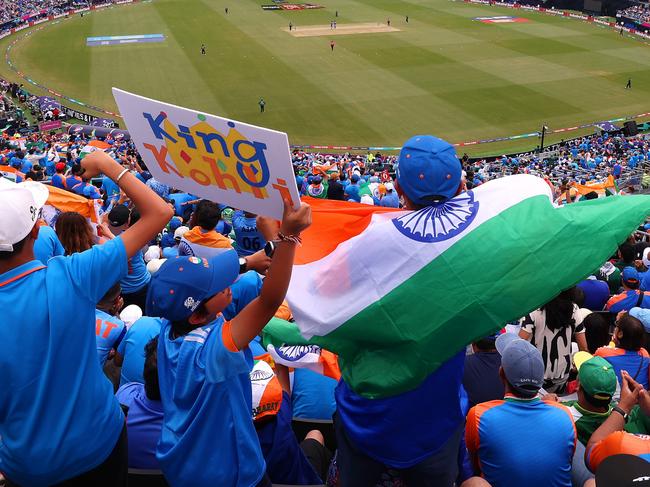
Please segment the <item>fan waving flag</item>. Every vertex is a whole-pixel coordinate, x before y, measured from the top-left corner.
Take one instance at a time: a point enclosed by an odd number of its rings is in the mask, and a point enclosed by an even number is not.
[[[491,181],[445,202],[416,211],[386,211],[349,203],[322,201],[313,202],[313,226],[304,234],[287,296],[296,324],[274,321],[265,328],[265,341],[277,346],[316,344],[338,355],[343,378],[355,392],[369,398],[385,397],[411,390],[466,345],[502,327],[505,322],[521,317],[551,299],[561,290],[574,285],[608,259],[616,248],[650,212],[650,196],[616,196],[557,207],[553,205],[550,187],[541,179],[530,175],[515,175]]]

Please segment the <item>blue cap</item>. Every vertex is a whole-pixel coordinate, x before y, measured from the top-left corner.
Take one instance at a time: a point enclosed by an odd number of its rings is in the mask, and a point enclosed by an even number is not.
[[[360,178],[358,174],[354,173],[353,173],[351,177],[352,184],[358,182]]]
[[[650,309],[646,309],[638,307],[634,307],[629,311],[629,315],[639,320],[643,325],[646,333],[650,333]]]
[[[638,271],[634,267],[628,266],[623,269],[621,277],[622,281],[626,283],[638,284],[640,279]]]
[[[406,142],[401,149],[396,170],[397,181],[405,194],[413,203],[420,205],[429,205],[438,201],[449,199],[455,196],[461,182],[462,170],[460,162],[457,157],[453,146],[447,142],[430,135],[421,135],[413,137]]]
[[[322,181],[322,177],[318,175],[315,175],[312,180],[312,184],[317,184],[317,185],[321,183]]]
[[[512,385],[516,392],[526,394],[535,393],[543,386],[545,367],[541,354],[538,349],[527,341],[520,338],[516,334],[510,333],[506,333],[499,336],[496,340],[495,345],[497,350],[501,356],[501,365],[508,382]]]
[[[146,302],[147,315],[165,318],[171,321],[178,321],[186,319],[193,313],[202,302],[227,288],[235,282],[239,273],[239,260],[237,254],[234,250],[228,250],[209,259],[194,257],[177,257],[166,261],[152,277],[149,286]]]
[[[182,221],[180,218],[176,217],[172,217],[172,218],[169,223],[169,230],[172,235],[175,231],[178,228],[182,225]]]

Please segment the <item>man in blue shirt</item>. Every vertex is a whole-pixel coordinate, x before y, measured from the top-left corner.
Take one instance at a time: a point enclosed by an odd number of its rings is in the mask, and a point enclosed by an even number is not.
[[[34,244],[34,255],[36,259],[41,261],[43,264],[47,264],[47,261],[51,258],[60,255],[65,255],[65,251],[54,229],[46,225],[40,226],[38,236]]]
[[[482,403],[472,408],[467,416],[466,435],[466,444],[476,471],[494,487],[524,485],[534,487],[561,486],[570,487],[572,460],[577,440],[577,434],[570,411],[566,407],[554,402],[544,402],[537,396],[544,379],[544,363],[539,350],[528,342],[511,333],[505,333],[496,340],[496,347],[502,359],[500,374],[506,393],[504,399]]]
[[[361,198],[360,197],[360,188],[358,183],[360,178],[358,174],[354,173],[351,177],[351,183],[346,186],[344,190],[345,196],[348,201],[360,202]]]
[[[465,352],[462,348],[414,389],[404,393],[380,399],[369,399],[355,393],[342,378],[336,389],[337,411],[334,420],[338,450],[339,480],[341,487],[373,486],[387,468],[399,469],[406,483],[415,485],[449,487],[454,484],[458,471],[457,462],[466,411],[466,396],[462,387],[463,368]],[[416,136],[406,142],[398,158],[396,189],[403,197],[406,210],[417,210],[451,198],[462,190],[462,168],[452,145],[432,136]],[[438,298],[434,292],[430,306]]]
[[[504,392],[504,387],[499,375],[499,369],[501,365],[501,357],[495,347],[495,341],[499,335],[495,334],[484,338],[472,344],[473,353],[465,356],[463,381],[463,385],[468,395],[469,406],[472,407],[479,403],[503,398]]]
[[[38,215],[48,196],[48,190],[39,183],[27,182],[19,185],[0,179],[0,282],[0,307],[4,323],[20,324],[20,326],[0,326],[0,369],[3,375],[3,387],[0,392],[0,470],[10,482],[22,485],[50,485],[73,479],[84,485],[126,485],[126,440],[123,415],[97,360],[94,329],[96,305],[110,286],[126,273],[127,257],[140,248],[162,228],[171,215],[165,204],[131,175],[122,175],[119,185],[131,199],[143,208],[142,221],[121,237],[72,256],[49,259],[47,267],[34,259],[33,246],[38,234]],[[117,181],[123,169],[105,154],[97,152],[85,158],[83,164],[88,178],[103,173]]]
[[[123,301],[120,295],[121,289],[119,283],[117,283],[109,289],[97,305],[95,329],[97,351],[100,364],[103,368],[112,351],[116,350],[118,346],[123,339],[126,332],[126,326],[120,319],[116,317],[123,305]]]
[[[163,410],[158,382],[157,359],[158,340],[155,336],[143,349],[144,359],[141,374],[144,378],[143,382],[130,382],[121,386],[116,395],[119,403],[129,408],[126,420],[128,435],[128,468],[152,470],[160,470],[160,465],[156,457],[156,447],[160,436],[163,420]]]
[[[380,206],[385,207],[399,208],[399,197],[395,191],[393,183],[389,182],[385,184],[386,193],[380,201]]]
[[[238,255],[243,256],[251,255],[265,247],[266,241],[257,228],[256,219],[256,215],[248,212],[237,210],[234,214],[232,220],[233,227],[235,234],[235,240]]]
[[[123,340],[119,343],[115,359],[115,365],[121,367],[120,376],[120,386],[133,382],[144,383],[143,372],[143,368],[145,361],[145,345],[154,338],[159,335],[162,322],[160,318],[144,316],[139,319],[127,330]]]
[[[121,280],[122,294],[125,306],[135,304],[144,310],[147,290],[151,275],[147,270],[142,250],[129,259],[128,272],[126,276]],[[117,205],[109,212],[108,219],[112,231],[116,236],[120,234],[136,223],[140,216],[137,208],[129,209],[123,205]]]
[[[640,283],[639,272],[634,268],[629,266],[624,268],[621,277],[621,283],[623,288],[623,292],[610,298],[606,304],[605,309],[613,313],[618,313],[621,311],[629,311],[632,307],[650,308],[650,292],[639,291]]]

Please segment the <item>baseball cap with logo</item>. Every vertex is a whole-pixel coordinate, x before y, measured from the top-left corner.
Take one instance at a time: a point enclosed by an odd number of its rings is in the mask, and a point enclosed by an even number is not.
[[[128,222],[130,214],[129,210],[126,206],[122,205],[117,205],[110,211],[108,216],[108,220],[111,226],[116,227],[122,226]]]
[[[581,351],[575,354],[573,358],[578,372],[578,378],[581,386],[585,393],[599,400],[606,400],[611,399],[616,390],[617,384],[617,379],[616,374],[611,364],[601,357],[595,357],[587,352]]]
[[[176,240],[180,240],[183,236],[184,234],[190,230],[189,227],[185,226],[179,226],[174,232],[174,239]]]
[[[157,316],[173,321],[180,321],[188,318],[198,307],[201,303],[233,284],[239,275],[239,260],[237,254],[233,249],[219,254],[209,259],[194,257],[177,257],[166,261],[152,277],[149,286],[146,302],[146,315],[151,316]]]
[[[43,184],[31,181],[16,184],[4,178],[0,178],[0,252],[12,252],[15,244],[23,240],[30,232],[38,220],[40,211],[48,199],[49,192]]]
[[[515,391],[527,395],[538,392],[543,384],[545,367],[540,353],[538,349],[527,341],[520,338],[515,333],[503,333],[496,339],[495,344],[497,350],[501,356],[501,365],[508,381]]]
[[[420,135],[413,137],[406,142],[401,149],[396,170],[397,181],[408,198],[414,203],[420,205],[429,205],[439,201],[450,199],[455,195],[460,185],[462,168],[452,145],[445,141],[430,135]]]
[[[628,266],[623,269],[621,277],[622,281],[627,284],[629,283],[634,284],[639,284],[639,273],[634,267]]]

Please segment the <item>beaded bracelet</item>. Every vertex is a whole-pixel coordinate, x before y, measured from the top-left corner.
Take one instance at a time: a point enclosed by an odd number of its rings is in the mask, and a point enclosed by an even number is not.
[[[278,240],[293,243],[300,246],[302,244],[302,240],[299,234],[297,235],[285,235],[280,232],[278,232]]]

